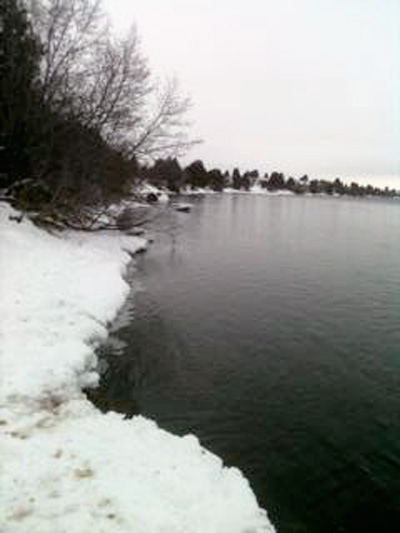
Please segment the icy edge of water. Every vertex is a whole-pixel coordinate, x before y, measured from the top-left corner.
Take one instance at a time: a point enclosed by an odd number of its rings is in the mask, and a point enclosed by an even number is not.
[[[263,533],[275,531],[264,510],[260,509],[248,483],[239,470],[224,467],[220,459],[202,448],[195,436],[177,437],[157,427],[156,423],[139,416],[128,421],[116,413],[101,414],[84,396],[81,388],[97,383],[95,347],[107,334],[107,327],[128,294],[129,288],[123,277],[130,255],[146,244],[142,239],[115,234],[91,234],[71,233],[51,235],[25,221],[19,224],[8,217],[14,212],[5,204],[0,204],[0,267],[1,277],[0,384],[1,478],[0,530],[9,533],[85,532],[186,533]]]

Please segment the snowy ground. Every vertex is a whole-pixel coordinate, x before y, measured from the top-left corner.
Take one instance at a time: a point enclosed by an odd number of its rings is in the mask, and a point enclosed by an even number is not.
[[[282,190],[270,191],[256,184],[248,190],[240,189],[236,189],[229,187],[224,188],[223,193],[232,194],[254,194],[268,196],[293,196],[296,194],[289,190]],[[192,189],[189,187],[181,189],[181,194],[188,195],[202,195],[219,194],[211,189],[207,188],[200,188]]]
[[[8,218],[15,213],[5,204],[0,204],[0,433],[0,532],[5,533],[264,533],[274,531],[264,511],[259,508],[247,481],[237,469],[224,467],[220,459],[202,448],[194,436],[178,437],[160,429],[155,423],[142,417],[125,420],[117,413],[101,414],[84,396],[82,388],[96,383],[98,377],[93,349],[107,334],[107,327],[128,294],[129,288],[122,277],[131,254],[145,245],[143,240],[118,234],[92,234],[72,233],[53,235],[40,230],[27,221],[19,223]]]
[[[293,196],[296,194],[292,191],[284,189],[280,189],[272,191],[270,191],[256,184],[247,191],[243,189],[238,190],[233,188],[225,188],[223,193],[238,194],[254,194],[268,196]]]

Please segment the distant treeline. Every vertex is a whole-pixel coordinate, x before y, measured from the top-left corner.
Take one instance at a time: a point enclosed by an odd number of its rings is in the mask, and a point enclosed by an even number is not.
[[[332,181],[324,179],[310,179],[306,174],[299,178],[287,177],[281,172],[274,171],[261,176],[257,170],[246,171],[242,173],[236,167],[232,173],[218,169],[207,170],[202,160],[196,160],[183,169],[176,159],[158,159],[152,166],[140,168],[140,172],[143,179],[160,188],[166,188],[174,192],[180,192],[185,189],[207,188],[219,192],[227,188],[248,191],[256,185],[270,192],[285,190],[301,195],[306,193],[334,195],[367,196],[396,196],[396,191],[387,187],[383,189],[369,185],[363,185],[353,182],[349,185],[343,183],[339,177]]]

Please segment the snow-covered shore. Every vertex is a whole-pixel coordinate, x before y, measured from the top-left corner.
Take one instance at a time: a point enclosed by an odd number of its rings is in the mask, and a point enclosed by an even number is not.
[[[248,190],[242,189],[235,189],[231,187],[225,187],[221,193],[228,194],[236,194],[247,195],[251,194],[267,196],[295,196],[295,193],[292,191],[284,189],[285,190],[279,189],[281,190],[270,191],[256,184]],[[189,187],[182,189],[180,194],[185,196],[208,195],[220,194],[220,193],[209,188],[197,188],[193,189]]]
[[[118,234],[88,234],[68,232],[62,235],[52,235],[35,227],[27,219],[19,223],[9,218],[15,213],[5,204],[0,204],[0,313],[0,433],[0,532],[5,533],[154,533],[263,533],[275,531],[264,511],[260,509],[247,481],[237,468],[225,468],[219,458],[202,448],[195,436],[178,437],[160,429],[154,422],[139,416],[127,421],[117,413],[101,414],[85,397],[81,388],[95,384],[98,379],[94,349],[107,334],[107,327],[128,294],[129,287],[122,277],[131,255],[146,244],[143,240]]]

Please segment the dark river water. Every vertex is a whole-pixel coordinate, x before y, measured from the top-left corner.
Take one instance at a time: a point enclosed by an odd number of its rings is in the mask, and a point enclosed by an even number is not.
[[[400,532],[400,202],[395,200],[280,197],[229,194],[189,199],[194,204],[190,215],[168,210],[154,222],[155,241],[129,273],[133,286],[131,296],[111,332],[110,341],[101,350],[102,386],[93,395],[101,408],[141,414],[156,419],[160,426],[178,434],[195,433],[204,445],[222,457],[227,465],[239,466],[247,476],[261,506],[265,507],[279,532]]]

